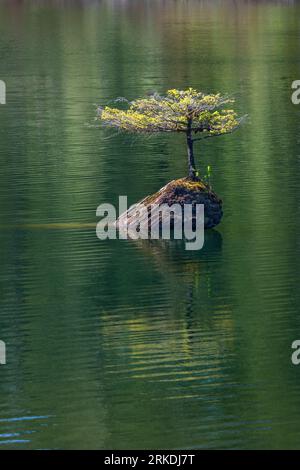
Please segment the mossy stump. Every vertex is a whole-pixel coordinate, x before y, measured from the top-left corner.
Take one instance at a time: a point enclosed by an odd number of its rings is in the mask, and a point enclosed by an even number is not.
[[[138,215],[139,206],[149,207],[154,204],[159,205],[166,204],[170,206],[173,204],[179,204],[182,206],[185,204],[204,204],[204,225],[205,229],[213,228],[219,224],[223,216],[222,205],[222,201],[211,189],[208,185],[199,179],[192,179],[188,177],[171,181],[157,192],[146,197],[131,207],[127,212],[123,214],[117,219],[116,224],[117,228],[120,230],[126,229],[130,224],[135,223],[135,219]],[[148,221],[148,226],[150,226],[150,221]]]

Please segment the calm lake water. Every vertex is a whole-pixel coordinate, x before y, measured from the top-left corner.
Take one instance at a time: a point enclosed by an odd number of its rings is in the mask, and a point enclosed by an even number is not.
[[[300,368],[291,364],[291,341],[300,338],[299,243],[300,168],[299,163],[300,106],[291,104],[291,82],[300,78],[300,8],[296,2],[112,0],[102,1],[8,1],[0,5],[0,78],[7,83],[7,106],[0,106],[0,338],[7,344],[7,365],[0,367],[0,449],[31,449],[234,448],[300,448]],[[94,126],[95,107],[122,95],[131,99],[151,92],[190,86],[208,91],[234,94],[240,114],[249,114],[248,122],[234,135],[207,141],[195,149],[201,171],[211,164],[213,188],[223,198],[225,215],[217,230],[206,232],[204,249],[188,253],[181,242],[98,241],[95,234],[97,206],[104,202],[117,203],[119,195],[127,195],[130,204],[186,173],[185,145],[181,137],[165,135],[145,139],[111,135]]]

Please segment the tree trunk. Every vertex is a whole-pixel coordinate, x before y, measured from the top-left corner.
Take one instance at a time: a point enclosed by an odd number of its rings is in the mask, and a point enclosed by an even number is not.
[[[188,163],[189,177],[193,180],[197,179],[196,178],[196,173],[194,156],[193,145],[194,143],[192,137],[192,130],[191,132],[192,124],[192,120],[188,120],[187,140],[187,145],[188,159]]]

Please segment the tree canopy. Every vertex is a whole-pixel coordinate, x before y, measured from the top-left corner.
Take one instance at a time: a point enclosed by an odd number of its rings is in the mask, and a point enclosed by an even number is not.
[[[175,89],[168,90],[166,96],[162,96],[156,93],[145,98],[139,99],[129,102],[123,99],[128,105],[128,109],[122,109],[109,107],[99,108],[99,118],[104,125],[116,128],[124,131],[149,134],[161,132],[170,132],[199,133],[199,137],[209,137],[226,134],[234,131],[240,125],[240,120],[234,110],[230,109],[219,109],[226,105],[232,104],[235,100],[218,94],[205,94],[192,88],[182,91]]]
[[[125,131],[144,134],[152,134],[160,132],[175,132],[184,133],[186,137],[188,160],[188,173],[190,178],[194,180],[199,176],[196,169],[193,146],[194,142],[209,137],[218,136],[230,133],[239,127],[241,120],[233,109],[224,106],[234,103],[233,99],[219,94],[205,94],[189,87],[187,90],[168,89],[166,96],[162,96],[156,93],[144,98],[129,102],[123,98],[118,100],[127,104],[127,109],[122,109],[109,107],[99,108],[99,118],[104,125]]]

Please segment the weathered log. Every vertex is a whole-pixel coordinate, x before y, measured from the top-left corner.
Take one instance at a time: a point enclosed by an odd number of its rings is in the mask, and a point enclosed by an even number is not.
[[[212,228],[219,224],[223,216],[222,205],[222,200],[211,189],[209,185],[199,179],[192,179],[188,177],[171,181],[157,192],[146,197],[142,200],[130,207],[128,211],[120,215],[115,224],[119,230],[124,230],[130,225],[135,223],[138,217],[141,224],[141,230],[148,230],[152,222],[152,227],[161,223],[161,219],[152,220],[146,214],[142,220],[139,216],[139,210],[146,207],[148,210],[154,205],[159,205],[166,204],[170,206],[174,204],[178,204],[182,207],[186,204],[190,204],[194,206],[198,204],[204,204],[204,229]],[[148,214],[151,214],[150,209]]]

